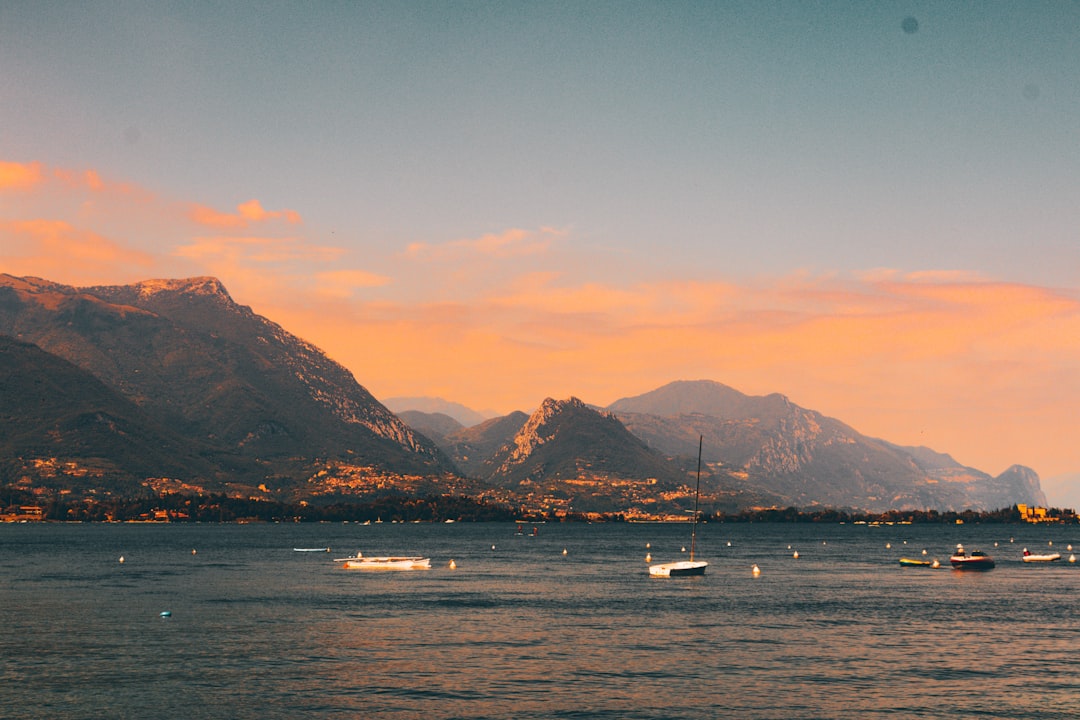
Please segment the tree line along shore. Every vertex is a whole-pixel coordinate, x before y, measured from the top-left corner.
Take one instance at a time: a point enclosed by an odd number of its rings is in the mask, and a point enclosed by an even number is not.
[[[438,495],[421,497],[387,496],[360,502],[341,500],[321,504],[284,502],[219,495],[189,495],[172,493],[133,499],[112,498],[69,500],[58,498],[43,501],[28,491],[10,490],[0,496],[5,503],[0,512],[0,521],[11,522],[445,522],[541,521],[638,522],[650,520],[637,515],[630,517],[622,513],[581,513],[516,507],[458,495]],[[975,523],[1019,524],[1033,522],[1031,513],[1015,505],[992,511],[893,510],[877,513],[841,509],[755,508],[732,512],[701,513],[698,518],[704,522],[726,522],[895,524],[958,524]],[[1079,519],[1072,509],[1039,508],[1038,523],[1075,524]]]

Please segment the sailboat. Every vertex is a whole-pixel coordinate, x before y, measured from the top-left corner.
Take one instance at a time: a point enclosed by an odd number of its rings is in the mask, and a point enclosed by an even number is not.
[[[700,480],[703,437],[699,435],[699,447],[694,512],[689,560],[658,564],[649,566],[649,573],[651,577],[670,577],[704,575],[708,563],[703,561],[695,561],[696,537],[696,529],[698,521],[698,509],[700,490]]]

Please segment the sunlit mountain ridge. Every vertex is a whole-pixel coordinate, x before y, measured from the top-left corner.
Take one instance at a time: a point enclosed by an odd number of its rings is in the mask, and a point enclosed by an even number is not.
[[[709,506],[732,511],[758,505],[884,509],[992,510],[1018,503],[1046,505],[1036,472],[1016,464],[996,477],[961,464],[949,456],[926,448],[909,448],[865,436],[841,422],[795,405],[782,395],[748,396],[715,381],[676,381],[640,396],[618,400],[604,409],[594,408],[593,425],[607,417],[616,419],[654,454],[665,459],[669,472],[656,472],[650,464],[617,465],[612,459],[623,456],[610,445],[606,456],[590,443],[581,448],[582,432],[549,432],[553,441],[541,444],[529,439],[529,425],[554,425],[552,408],[582,408],[574,398],[559,404],[549,398],[531,418],[520,412],[469,428],[438,423],[435,416],[414,411],[403,413],[417,430],[430,436],[462,468],[490,482],[505,482],[498,460],[527,445],[543,446],[548,483],[553,483],[576,463],[579,482],[612,475],[627,481],[688,479],[701,437],[705,467],[702,485]],[[661,483],[657,492],[669,490]],[[579,416],[574,425],[585,424]]]
[[[534,508],[651,514],[682,513],[687,507],[699,436],[704,440],[703,490],[706,509],[733,510],[762,505],[888,509],[992,510],[1017,503],[1046,504],[1036,473],[1018,465],[995,478],[927,448],[906,448],[863,436],[842,422],[796,406],[781,394],[753,397],[713,381],[676,382],[600,409],[575,398],[547,399],[537,409],[465,425],[446,412],[432,413],[395,404],[397,415],[371,395],[350,372],[314,346],[234,301],[220,281],[208,277],[77,288],[39,279],[0,275],[0,324],[4,383],[17,392],[5,392],[0,483],[70,492],[220,491],[243,496],[324,502],[390,494],[469,494]],[[484,416],[461,404],[410,398],[417,406],[450,410],[466,420]]]

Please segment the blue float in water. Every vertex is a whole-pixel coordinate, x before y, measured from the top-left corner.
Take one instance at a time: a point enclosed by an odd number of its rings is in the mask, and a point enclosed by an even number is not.
[[[165,618],[171,617],[172,614],[171,611],[163,611],[160,613],[160,617]]]

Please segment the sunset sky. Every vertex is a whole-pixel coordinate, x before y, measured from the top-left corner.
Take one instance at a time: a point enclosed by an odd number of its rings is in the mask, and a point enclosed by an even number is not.
[[[545,397],[577,397],[600,406],[681,379],[714,379],[749,394],[780,393],[872,436],[907,445],[926,445],[994,475],[1016,462],[1037,470],[1053,505],[1080,501],[1080,2],[610,2],[74,3],[0,1],[0,272],[79,285],[118,284],[163,277],[217,276],[239,302],[321,347],[377,397],[439,396],[490,414],[534,410]]]

